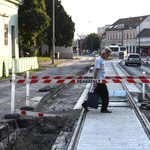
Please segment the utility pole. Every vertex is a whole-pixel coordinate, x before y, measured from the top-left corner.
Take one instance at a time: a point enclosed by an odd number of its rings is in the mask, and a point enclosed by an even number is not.
[[[140,24],[142,23],[139,23],[139,55],[140,53]],[[142,18],[139,19],[142,20]]]
[[[55,40],[56,42],[55,37],[55,0],[53,0],[53,39],[52,40],[53,44],[52,57],[52,64],[54,64],[55,52]]]

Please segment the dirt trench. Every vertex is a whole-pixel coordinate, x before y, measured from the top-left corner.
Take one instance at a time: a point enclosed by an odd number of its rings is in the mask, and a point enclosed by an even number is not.
[[[43,103],[38,112],[46,113],[51,114],[57,115],[61,115],[63,117],[34,117],[21,115],[20,119],[10,121],[6,123],[4,123],[5,125],[1,128],[0,137],[0,150],[52,150],[60,149],[58,150],[64,149],[66,148],[72,135],[76,125],[81,113],[82,109],[74,110],[73,109],[76,103],[80,97],[82,93],[85,88],[86,84],[69,84],[64,88],[62,89],[56,94],[52,97],[48,99]],[[82,75],[86,74],[89,69],[90,66],[85,68],[80,72],[76,75]],[[60,136],[61,141],[60,139],[55,145],[55,143]]]

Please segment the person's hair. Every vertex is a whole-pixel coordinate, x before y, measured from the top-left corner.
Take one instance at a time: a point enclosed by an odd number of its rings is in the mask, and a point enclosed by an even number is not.
[[[112,51],[109,47],[105,47],[102,51],[101,55],[111,53]]]

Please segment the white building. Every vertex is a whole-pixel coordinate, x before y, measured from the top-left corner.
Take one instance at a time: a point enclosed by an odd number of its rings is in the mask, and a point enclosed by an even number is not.
[[[19,57],[19,51],[18,44],[19,46],[18,37],[18,13],[19,5],[22,5],[23,0],[0,0],[0,59],[4,59],[17,58]]]

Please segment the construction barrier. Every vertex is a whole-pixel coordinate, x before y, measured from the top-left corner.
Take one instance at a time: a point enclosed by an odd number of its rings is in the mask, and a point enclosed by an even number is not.
[[[149,56],[147,56],[146,60],[146,64],[148,64],[149,58]]]
[[[15,109],[14,112],[16,114],[26,115],[30,116],[41,117],[63,117],[59,115],[47,114],[38,112],[28,111]]]
[[[150,79],[100,79],[102,80],[98,79],[48,79],[44,80],[40,79],[18,79],[13,81],[15,82],[13,83],[33,83],[31,84],[36,83],[73,83],[71,84],[78,83],[150,83]]]
[[[29,86],[32,82],[32,84],[37,83],[48,83],[46,84],[53,83],[65,83],[69,84],[80,83],[143,83],[143,100],[145,97],[145,83],[150,83],[150,76],[145,76],[145,72],[143,72],[143,76],[106,76],[106,79],[100,79],[102,80],[97,79],[93,79],[93,77],[91,76],[60,76],[62,75],[54,76],[45,76],[41,78],[43,79],[38,79],[38,76],[35,76],[29,77],[29,73],[27,70],[27,76],[24,77],[24,79],[15,79],[15,74],[12,75],[12,80],[9,81],[12,82],[11,100],[11,112],[13,115],[16,111],[14,108],[15,108],[15,84],[18,83],[26,83],[26,106],[29,106],[29,90],[30,86]],[[20,114],[24,114],[28,115],[30,114],[32,115],[32,113],[28,113],[24,111],[17,111]],[[36,115],[38,116],[37,112]],[[41,114],[40,112],[39,116]],[[65,79],[60,79],[63,78]],[[45,116],[47,115],[42,115]],[[50,79],[51,78],[53,79]],[[75,78],[77,79],[74,79]],[[33,114],[34,114],[35,112]]]
[[[63,76],[59,75],[57,76],[46,76],[40,77],[40,79],[93,79],[93,76]],[[150,79],[150,76],[105,76],[105,79]],[[29,79],[39,79],[39,77],[40,76],[33,76],[29,77]],[[24,76],[25,80],[27,77],[28,76]],[[11,79],[10,82],[12,81]]]

